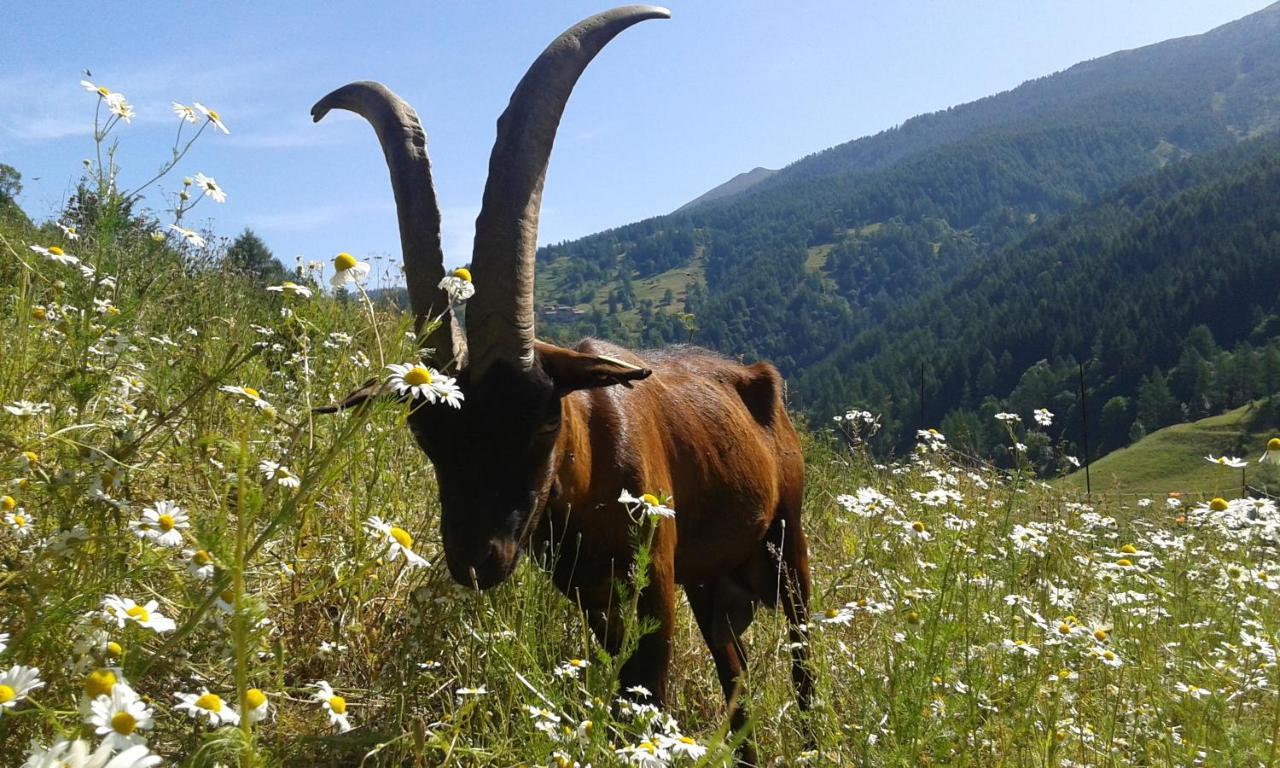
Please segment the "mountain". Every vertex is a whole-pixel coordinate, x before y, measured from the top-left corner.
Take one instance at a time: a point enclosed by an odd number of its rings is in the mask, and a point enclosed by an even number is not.
[[[924,425],[939,425],[957,444],[986,455],[1009,441],[992,416],[1003,409],[1025,414],[1046,406],[1062,417],[1053,434],[1079,447],[1083,441],[1077,395],[1079,363],[1085,361],[1093,453],[1117,448],[1154,429],[1280,393],[1280,205],[1280,136],[1268,136],[1172,165],[1056,220],[904,307],[795,377],[793,392],[799,403],[821,416],[833,415],[856,403],[884,414],[886,434],[901,448],[921,424],[920,387],[924,375]]]
[[[750,171],[741,173],[676,209],[675,213],[687,212],[697,206],[710,202],[739,194],[766,180],[778,172],[776,169],[769,169],[761,167],[756,167]]]
[[[915,317],[921,301],[970,285],[1033,245],[1064,217],[1087,214],[1093,208],[1168,203],[1163,196],[1139,193],[1113,197],[1140,180],[1160,178],[1162,170],[1214,176],[1214,163],[1201,167],[1190,163],[1280,128],[1280,3],[1207,33],[1105,56],[978,101],[907,121],[900,126],[807,157],[745,188],[673,213],[539,250],[539,333],[561,341],[597,334],[640,346],[690,340],[747,359],[772,359],[793,383],[796,402],[816,414],[827,414],[879,391],[834,385],[893,341],[887,329],[910,332],[894,318]],[[966,381],[969,390],[933,402],[938,408],[983,396],[1004,397],[995,380]],[[1041,282],[1007,284],[993,297],[1036,303]],[[1054,334],[1027,340],[1043,344],[1043,359],[1056,353]],[[919,333],[963,334],[968,328],[932,325]],[[1209,315],[1204,322],[1215,335],[1227,319]],[[990,352],[985,336],[969,337],[979,351]],[[1237,339],[1238,329],[1230,327],[1223,339]]]

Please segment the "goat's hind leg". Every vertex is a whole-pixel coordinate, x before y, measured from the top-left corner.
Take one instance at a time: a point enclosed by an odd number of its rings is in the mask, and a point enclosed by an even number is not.
[[[800,521],[799,505],[790,506],[783,504],[763,543],[765,551],[757,563],[768,562],[767,566],[757,570],[757,597],[766,605],[773,606],[780,603],[788,624],[788,634],[792,663],[792,676],[799,708],[806,712],[812,706],[815,683],[809,660],[808,611],[811,589],[808,561],[807,544]]]
[[[756,766],[757,758],[749,734],[741,734],[748,721],[744,699],[745,693],[747,661],[740,637],[752,620],[754,602],[750,593],[743,584],[732,577],[725,577],[712,584],[686,585],[686,592],[691,608],[703,637],[711,653],[726,702],[731,731],[744,737],[738,749],[737,759],[740,766]]]

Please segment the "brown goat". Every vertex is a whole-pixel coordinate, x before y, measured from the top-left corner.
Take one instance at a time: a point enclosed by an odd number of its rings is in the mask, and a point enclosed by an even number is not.
[[[782,378],[769,363],[743,366],[704,350],[686,347],[636,354],[604,342],[586,339],[573,351],[534,339],[533,274],[541,190],[556,129],[572,87],[593,56],[620,31],[641,20],[668,17],[664,9],[627,6],[592,17],[566,31],[531,65],[500,120],[472,254],[476,293],[468,306],[465,339],[439,284],[444,275],[436,201],[423,132],[413,109],[379,83],[353,83],[329,94],[311,110],[317,122],[334,107],[354,111],[372,123],[386,156],[395,194],[410,298],[418,329],[428,329],[429,364],[455,373],[466,400],[463,408],[416,407],[408,418],[414,436],[435,467],[440,494],[442,543],[451,576],[460,583],[484,590],[508,578],[526,548],[547,554],[555,585],[583,608],[596,637],[613,653],[620,647],[622,629],[614,584],[627,574],[633,558],[630,517],[618,498],[623,490],[671,494],[677,515],[661,520],[654,531],[649,585],[639,597],[639,613],[657,619],[658,630],[644,637],[621,669],[622,686],[643,685],[658,704],[666,703],[677,585],[683,586],[718,673],[736,731],[747,722],[736,693],[746,662],[739,639],[758,605],[781,606],[789,623],[794,679],[801,708],[808,708],[812,694],[805,625],[810,585],[801,514],[804,466],[798,439],[784,407]],[[352,406],[385,390],[377,381],[348,397],[342,406]],[[748,745],[739,758],[754,761]]]

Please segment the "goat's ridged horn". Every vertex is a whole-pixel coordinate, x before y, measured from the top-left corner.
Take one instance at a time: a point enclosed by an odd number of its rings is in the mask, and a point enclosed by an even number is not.
[[[457,355],[465,355],[465,343],[452,326],[447,294],[438,287],[444,275],[440,228],[441,215],[432,181],[425,134],[414,109],[382,84],[368,81],[351,83],[335,90],[316,103],[311,110],[313,121],[318,122],[332,109],[343,109],[361,115],[373,126],[388,165],[395,199],[409,299],[414,316],[416,330],[420,334],[425,323],[443,312],[442,323],[424,342],[434,350],[434,363],[441,368]]]
[[[541,197],[550,152],[565,105],[578,79],[595,55],[618,34],[639,21],[671,17],[666,9],[648,6],[627,6],[595,15],[568,29],[546,48],[522,78],[498,124],[481,211],[477,219],[473,263],[476,292],[467,309],[467,333],[473,375],[479,376],[496,360],[505,360],[518,369],[529,370],[534,360],[534,324],[533,287],[537,231]]]

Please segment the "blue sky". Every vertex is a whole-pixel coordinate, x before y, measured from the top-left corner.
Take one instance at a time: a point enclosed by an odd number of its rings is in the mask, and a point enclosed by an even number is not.
[[[446,260],[450,265],[467,262],[497,117],[525,69],[548,42],[575,21],[607,7],[603,2],[309,3],[271,2],[174,3],[136,0],[126,3],[27,2],[8,7],[0,34],[0,159],[24,173],[23,207],[39,219],[55,215],[91,150],[94,99],[77,85],[87,67],[94,82],[127,95],[139,117],[119,130],[122,187],[139,184],[166,158],[176,124],[168,103],[199,101],[222,113],[232,135],[206,135],[178,170],[210,174],[229,192],[225,205],[202,202],[192,220],[225,236],[251,226],[288,266],[296,255],[319,260],[345,250],[362,257],[399,253],[390,188],[373,132],[356,117],[335,114],[316,126],[309,119],[310,104],[336,86],[358,79],[381,80],[415,106],[425,125],[444,221]],[[544,196],[540,242],[557,242],[670,211],[735,174],[756,166],[779,167],[812,152],[895,125],[913,115],[967,102],[1096,56],[1203,31],[1265,7],[1264,1],[1077,0],[950,2],[700,2],[669,2],[674,19],[642,23],[615,40],[588,69],[569,104],[553,154]],[[181,176],[174,176],[159,191],[172,191]]]

